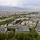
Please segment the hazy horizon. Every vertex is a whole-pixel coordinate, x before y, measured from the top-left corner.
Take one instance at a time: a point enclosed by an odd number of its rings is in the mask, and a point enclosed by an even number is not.
[[[0,0],[0,6],[9,6],[16,7],[27,8],[31,8],[35,9],[37,9],[35,8],[40,9],[40,0]]]

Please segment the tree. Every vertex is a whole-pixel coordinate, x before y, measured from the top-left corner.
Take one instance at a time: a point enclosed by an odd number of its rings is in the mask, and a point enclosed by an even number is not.
[[[35,27],[31,28],[29,28],[29,32],[30,30],[29,34],[32,39],[33,40],[35,40],[33,39],[37,40],[38,34],[36,30],[35,31]]]

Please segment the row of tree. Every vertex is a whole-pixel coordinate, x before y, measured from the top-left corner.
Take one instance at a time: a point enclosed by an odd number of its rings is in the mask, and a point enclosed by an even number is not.
[[[40,36],[37,32],[34,27],[33,28],[29,28],[29,32],[15,32],[15,29],[14,29],[9,32],[1,33],[0,31],[0,40],[40,40]]]

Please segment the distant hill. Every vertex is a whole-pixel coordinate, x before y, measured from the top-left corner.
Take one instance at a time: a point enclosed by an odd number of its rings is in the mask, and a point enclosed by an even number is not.
[[[24,9],[17,7],[12,7],[4,6],[0,6],[0,16],[9,15],[15,14],[17,12],[25,10]]]
[[[29,8],[25,8],[15,7],[4,6],[0,6],[0,11],[39,11],[40,9]]]
[[[11,15],[16,13],[20,14],[20,12],[24,14],[25,13],[31,12],[36,10],[29,8],[24,9],[26,8],[13,7],[5,6],[0,6],[0,16],[4,16]]]
[[[23,8],[16,7],[12,7],[4,6],[0,6],[0,11],[13,11],[24,10]]]

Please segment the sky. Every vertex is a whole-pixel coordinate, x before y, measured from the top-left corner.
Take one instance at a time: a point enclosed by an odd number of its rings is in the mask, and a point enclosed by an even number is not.
[[[12,6],[15,7],[13,6],[17,7],[28,8],[40,8],[40,0],[0,0],[0,5],[3,6]]]

